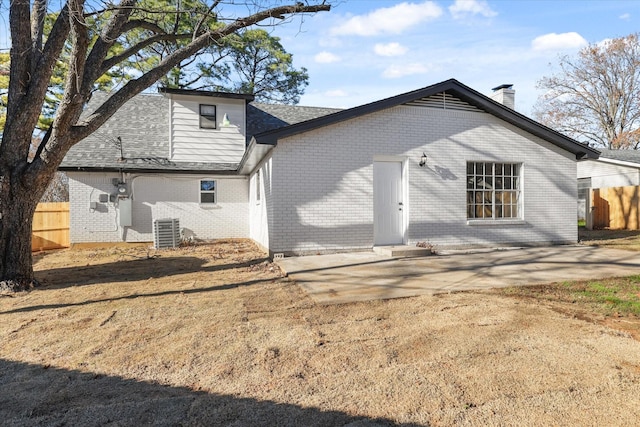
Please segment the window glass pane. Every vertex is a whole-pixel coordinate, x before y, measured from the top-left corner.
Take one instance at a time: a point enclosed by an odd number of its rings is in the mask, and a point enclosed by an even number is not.
[[[476,163],[476,175],[483,175],[484,173],[483,163]]]
[[[468,175],[467,182],[467,189],[472,190],[470,189],[474,189],[474,181],[473,177],[469,177]]]
[[[215,203],[215,193],[201,193],[200,202],[203,203]]]
[[[485,175],[492,175],[493,173],[493,164],[491,163],[485,163],[484,167],[485,169],[484,171]]]
[[[467,191],[467,203],[469,204],[473,203],[474,199],[473,198],[473,191]]]
[[[485,188],[491,189],[492,187],[493,189],[493,178],[489,175],[490,176],[485,176],[485,180],[484,178],[485,184]]]
[[[200,128],[207,129],[216,129],[216,124],[215,117],[213,120],[207,117],[201,115],[200,120]]]
[[[474,163],[470,162],[467,162],[467,175],[473,175],[474,173]]]
[[[499,163],[495,165],[495,175],[498,176],[503,174],[503,164]]]
[[[200,114],[206,116],[214,116],[215,118],[216,112],[216,106],[212,105],[200,105]]]
[[[200,187],[201,191],[215,191],[215,181],[211,180],[204,180],[200,182]]]

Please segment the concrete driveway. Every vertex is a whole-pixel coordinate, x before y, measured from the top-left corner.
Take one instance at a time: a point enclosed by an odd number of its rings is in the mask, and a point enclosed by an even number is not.
[[[636,252],[577,245],[464,252],[452,252],[434,256],[405,258],[389,258],[370,252],[362,252],[285,258],[277,262],[284,271],[303,288],[319,304],[328,304],[394,298],[468,290],[590,279],[640,274],[640,252]]]

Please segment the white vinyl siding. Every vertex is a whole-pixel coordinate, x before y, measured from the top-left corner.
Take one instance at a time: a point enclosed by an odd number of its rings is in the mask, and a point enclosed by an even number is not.
[[[600,160],[590,160],[577,162],[577,178],[591,178],[591,188],[597,188],[618,187],[625,186],[640,185],[640,164],[636,167],[622,164],[610,163],[605,159]]]
[[[241,100],[212,97],[188,97],[176,95],[171,98],[171,161],[181,162],[239,163],[244,153],[246,143],[245,132],[245,101]],[[216,105],[216,129],[201,129],[201,122],[200,105]],[[226,113],[229,120],[229,125],[221,125]]]

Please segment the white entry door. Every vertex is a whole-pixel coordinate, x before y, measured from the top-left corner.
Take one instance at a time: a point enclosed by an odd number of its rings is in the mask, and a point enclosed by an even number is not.
[[[402,244],[404,231],[403,222],[404,214],[403,197],[402,174],[402,163],[398,161],[375,161],[373,167],[374,217],[374,245],[387,245]]]

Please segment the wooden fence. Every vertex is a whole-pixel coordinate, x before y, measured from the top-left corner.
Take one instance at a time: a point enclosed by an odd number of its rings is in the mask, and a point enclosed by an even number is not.
[[[623,229],[636,230],[640,229],[640,186],[626,186],[624,187],[617,187],[594,189],[591,196],[591,211],[593,228],[598,229],[606,228],[613,229]]]
[[[37,251],[51,249],[65,248],[70,246],[69,233],[69,202],[56,202],[54,203],[39,203],[33,218],[32,243],[32,251]]]

